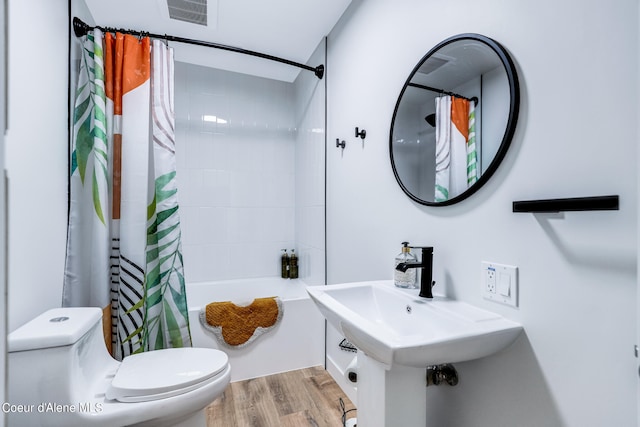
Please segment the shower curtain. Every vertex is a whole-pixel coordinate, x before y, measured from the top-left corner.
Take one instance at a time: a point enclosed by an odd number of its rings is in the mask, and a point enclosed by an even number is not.
[[[451,143],[451,96],[436,97],[436,133],[435,188],[435,202],[442,202],[449,199],[450,167],[451,155],[450,151]]]
[[[469,107],[468,122],[468,135],[466,147],[467,159],[467,187],[469,187],[477,181],[478,177],[478,158],[476,140],[475,111],[475,102],[468,102]]]
[[[475,105],[465,98],[447,96],[436,97],[436,153],[435,202],[442,202],[461,194],[470,186],[477,181],[477,161],[475,127]]]
[[[175,167],[173,95],[173,51],[161,42],[138,38],[130,35],[103,33],[96,29],[82,39],[82,55],[75,101],[72,143],[70,209],[63,297],[63,306],[97,306],[104,309],[105,334],[110,335],[111,353],[118,359],[143,351],[191,345],[182,261]]]

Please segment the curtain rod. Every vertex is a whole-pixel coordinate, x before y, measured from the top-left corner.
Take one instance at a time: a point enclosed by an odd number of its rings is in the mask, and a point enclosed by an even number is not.
[[[413,83],[408,83],[408,87],[409,86],[420,88],[427,90],[444,94],[457,97],[462,98],[469,101],[473,101],[476,107],[479,101],[477,97],[474,97],[470,98],[460,95],[456,93],[424,85]]]
[[[270,60],[301,68],[313,72],[319,79],[323,79],[325,68],[322,64],[315,67],[266,54],[258,52],[221,44],[210,42],[168,35],[160,35],[147,32],[126,29],[119,29],[115,28],[98,26],[92,27],[87,24],[75,16],[73,19],[73,26],[76,37],[82,37],[95,28],[99,29],[104,32],[119,32],[139,36],[147,36],[153,38],[208,47],[235,52]]]

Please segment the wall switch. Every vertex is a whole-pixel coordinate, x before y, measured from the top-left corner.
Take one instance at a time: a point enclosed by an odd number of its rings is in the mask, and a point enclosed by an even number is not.
[[[481,289],[484,298],[493,301],[515,307],[518,307],[518,291],[517,270],[517,266],[504,265],[490,262],[482,261],[481,266]]]

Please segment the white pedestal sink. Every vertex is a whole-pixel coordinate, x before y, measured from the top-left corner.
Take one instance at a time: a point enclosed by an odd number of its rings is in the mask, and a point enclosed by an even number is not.
[[[468,304],[439,297],[428,299],[418,297],[418,291],[395,288],[392,281],[373,281],[314,287],[307,287],[307,291],[325,318],[352,343],[358,348],[358,425],[362,427],[407,426],[426,427],[426,366],[472,360],[490,355],[510,345],[522,331],[521,325],[488,311],[477,308]]]

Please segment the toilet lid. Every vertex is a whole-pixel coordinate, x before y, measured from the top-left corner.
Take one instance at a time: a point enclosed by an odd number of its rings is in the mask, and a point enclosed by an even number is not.
[[[208,382],[228,367],[228,356],[220,350],[201,348],[173,348],[136,354],[127,357],[123,360],[106,393],[106,398],[126,402],[139,402],[159,399],[178,395],[199,387],[204,382]]]

